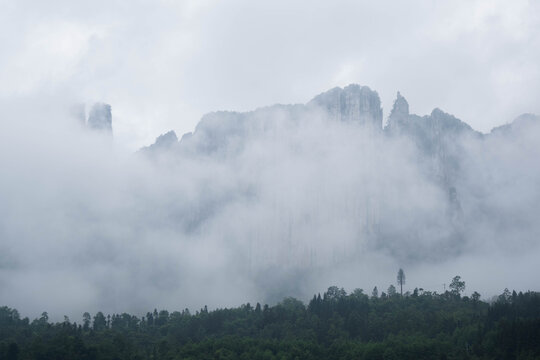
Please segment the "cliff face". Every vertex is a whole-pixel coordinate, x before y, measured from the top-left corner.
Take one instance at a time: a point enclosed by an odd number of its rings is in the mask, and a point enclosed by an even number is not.
[[[461,121],[452,115],[436,108],[430,114],[422,117],[409,113],[409,106],[407,100],[398,92],[384,131],[386,135],[392,138],[406,139],[414,144],[418,152],[418,161],[422,163],[423,175],[436,185],[447,194],[445,225],[440,227],[448,230],[446,235],[449,244],[457,245],[463,242],[464,217],[461,202],[463,189],[459,180],[463,175],[463,163],[467,156],[467,150],[464,146],[468,139],[481,140],[483,136],[474,130],[467,124]],[[389,239],[401,237],[397,232],[388,231],[384,236]],[[445,249],[451,252],[450,248]]]
[[[175,132],[171,130],[161,135],[156,138],[155,143],[147,147],[140,149],[141,152],[151,154],[149,153],[154,153],[162,151],[167,151],[172,150],[173,147],[178,144],[178,140],[177,136]]]
[[[89,128],[96,130],[101,131],[112,134],[112,118],[111,107],[109,104],[101,103],[97,103],[92,106],[89,115],[88,122],[87,124]]]
[[[370,127],[377,130],[382,130],[382,110],[379,97],[377,93],[366,86],[361,86],[352,84],[342,89],[338,87],[317,96],[307,104],[313,106],[319,107],[325,110],[330,118],[339,121],[356,123]]]
[[[195,163],[215,163],[232,178],[241,173],[236,188],[227,190],[227,196],[216,201],[211,197],[206,205],[198,204],[188,228],[195,229],[237,198],[252,204],[265,204],[259,209],[265,222],[245,222],[240,226],[252,243],[253,258],[262,263],[283,258],[306,263],[321,262],[350,257],[366,246],[384,250],[398,258],[409,260],[451,256],[462,251],[471,227],[466,220],[486,213],[482,181],[498,177],[496,164],[485,166],[483,152],[525,138],[531,126],[540,122],[534,115],[525,115],[487,135],[481,134],[454,116],[436,108],[429,115],[421,116],[410,113],[408,101],[398,93],[385,128],[382,128],[382,110],[378,94],[365,86],[351,85],[321,93],[306,104],[269,106],[249,112],[214,112],[203,116],[193,133],[185,134],[179,142],[172,134],[160,136],[147,152],[179,155],[178,159],[186,159]],[[313,247],[308,235],[314,228],[321,243],[330,242],[326,249]],[[348,229],[338,240],[331,237]],[[488,224],[496,215],[490,214],[485,220]],[[500,138],[503,142],[491,141]]]
[[[69,114],[73,120],[77,122],[83,127],[106,134],[112,135],[112,116],[111,105],[104,103],[94,103],[89,112],[88,120],[86,117],[85,104],[74,104],[69,110]]]
[[[482,138],[482,134],[478,133],[469,126],[452,115],[435,108],[430,115],[422,117],[409,113],[409,106],[407,100],[398,92],[395,102],[384,131],[386,135],[406,138],[414,142],[420,152],[429,162],[431,176],[449,189],[454,186],[455,181],[458,176],[460,160],[464,153],[460,139],[465,137]]]
[[[538,127],[540,123],[540,116],[534,114],[526,113],[519,116],[512,122],[495,128],[491,131],[490,135],[495,136],[501,136],[505,137],[514,136],[518,136],[529,131],[533,128]]]
[[[306,104],[286,105],[274,105],[243,113],[227,111],[214,112],[204,115],[198,124],[194,132],[182,137],[180,144],[180,151],[189,152],[195,154],[231,155],[236,153],[242,149],[246,141],[265,133],[270,133],[277,136],[280,131],[286,131],[287,127],[292,126],[307,118],[322,118],[326,120],[354,124],[368,129],[372,132],[382,133],[382,110],[378,93],[365,86],[350,85],[344,88],[335,88],[319,95]]]
[[[397,96],[394,102],[393,107],[389,116],[387,126],[387,131],[397,133],[399,133],[404,125],[406,125],[409,118],[409,105],[406,99],[397,91]]]
[[[246,143],[255,138],[267,136],[279,137],[302,121],[311,120],[322,117],[324,121],[332,121],[359,126],[368,129],[373,136],[382,135],[388,137],[405,139],[415,145],[419,154],[418,162],[423,163],[424,175],[445,189],[454,203],[459,203],[460,191],[458,181],[461,175],[462,162],[468,152],[463,146],[463,139],[480,140],[495,136],[519,136],[531,126],[539,123],[539,117],[531,114],[524,114],[511,123],[494,129],[490,135],[483,135],[452,115],[436,108],[429,115],[421,116],[410,114],[408,101],[398,92],[388,119],[386,126],[382,128],[382,110],[378,93],[365,86],[352,84],[343,88],[336,87],[315,97],[306,104],[288,105],[275,105],[244,113],[225,111],[214,112],[203,116],[193,133],[185,134],[179,142],[173,131],[159,137],[154,144],[146,149],[156,152],[173,150],[197,156],[202,155],[207,156],[228,157],[241,153]],[[111,113],[110,106],[106,104],[95,104],[91,110],[88,126],[95,129],[111,131]]]

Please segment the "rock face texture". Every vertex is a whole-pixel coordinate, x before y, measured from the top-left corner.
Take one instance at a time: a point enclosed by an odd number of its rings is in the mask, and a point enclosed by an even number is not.
[[[88,127],[95,130],[102,131],[107,133],[112,134],[112,118],[111,107],[109,104],[101,103],[95,103],[92,107],[89,114],[88,123],[87,122]]]
[[[158,154],[165,151],[171,151],[178,143],[178,139],[176,133],[172,130],[168,132],[157,137],[155,143],[147,147],[141,148],[139,152],[151,155]]]
[[[401,96],[400,92],[397,92],[397,96],[394,102],[392,110],[389,116],[387,125],[388,131],[395,132],[400,132],[403,124],[408,120],[409,116],[409,105],[406,99],[402,96]]]
[[[311,117],[323,118],[330,121],[336,121],[358,125],[366,128],[373,132],[381,133],[383,113],[378,93],[365,86],[353,84],[343,88],[334,88],[317,96],[306,104],[286,105],[275,105],[244,113],[227,111],[212,112],[203,116],[197,125],[193,133],[185,134],[180,141],[180,151],[198,154],[228,154],[235,153],[241,150],[246,140],[266,132],[277,133],[286,129],[288,125],[294,124],[303,119]]]
[[[168,148],[172,146],[178,142],[178,139],[175,132],[171,130],[171,131],[161,135],[156,139],[155,146],[160,147]]]
[[[374,129],[378,130],[382,129],[382,110],[379,97],[377,93],[366,86],[361,86],[352,84],[342,89],[338,87],[317,96],[307,104],[320,107],[326,111],[331,118],[339,121],[355,123],[368,126]]]
[[[185,134],[179,142],[174,131],[164,134],[157,138],[155,143],[145,149],[152,152],[167,151],[174,148],[181,152],[209,156],[229,156],[240,153],[249,140],[265,134],[276,136],[303,119],[321,117],[327,121],[333,121],[362,126],[387,137],[401,137],[414,143],[422,157],[426,175],[445,189],[454,204],[454,209],[459,209],[459,190],[456,182],[460,176],[461,166],[466,151],[463,147],[463,139],[472,138],[478,140],[491,136],[506,136],[513,133],[526,132],[529,127],[539,123],[540,117],[530,114],[523,114],[512,123],[495,128],[490,135],[481,134],[454,116],[436,108],[429,115],[421,116],[410,114],[408,101],[398,92],[388,119],[386,126],[382,127],[383,114],[378,93],[365,86],[352,84],[343,88],[336,87],[315,97],[306,104],[288,105],[275,105],[244,113],[225,111],[214,112],[203,116],[193,133]],[[110,106],[106,104],[95,104],[91,110],[88,126],[95,129],[111,131],[111,117]]]
[[[447,235],[453,245],[463,242],[463,236],[464,218],[461,203],[461,196],[459,180],[463,175],[462,166],[467,150],[463,147],[467,139],[482,140],[482,135],[474,130],[467,124],[437,108],[432,111],[430,115],[420,117],[409,113],[409,106],[407,100],[398,92],[384,132],[387,136],[405,139],[414,143],[419,153],[419,159],[423,164],[425,176],[435,183],[448,195],[446,212],[448,224],[444,227],[451,230]],[[390,233],[387,238],[396,238],[400,234]]]
[[[384,132],[390,136],[402,136],[413,141],[419,150],[429,161],[431,168],[431,175],[450,189],[453,185],[458,174],[460,159],[464,151],[459,140],[463,137],[470,137],[481,138],[482,134],[475,131],[470,126],[451,115],[435,107],[430,115],[422,117],[409,113],[409,106],[407,100],[398,92]]]
[[[492,129],[490,135],[499,136],[511,136],[512,134],[517,135],[523,132],[526,132],[532,128],[539,126],[540,122],[540,116],[534,114],[526,113],[519,116],[511,123],[500,126]]]

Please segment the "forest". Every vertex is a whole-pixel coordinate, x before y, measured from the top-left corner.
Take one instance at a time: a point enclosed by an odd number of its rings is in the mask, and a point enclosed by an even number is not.
[[[12,360],[19,359],[55,360],[64,359],[101,360],[156,359],[420,359],[540,359],[540,292],[518,292],[506,290],[500,295],[486,303],[476,291],[470,297],[461,295],[466,284],[456,275],[448,291],[441,293],[426,291],[417,288],[404,294],[392,285],[379,295],[377,287],[368,295],[361,288],[348,293],[342,288],[331,286],[325,293],[316,295],[306,304],[290,296],[274,306],[247,303],[235,308],[208,310],[206,306],[194,313],[186,309],[180,311],[154,310],[140,317],[126,313],[106,315],[101,312],[92,315],[87,312],[83,314],[82,323],[71,322],[66,316],[63,322],[51,322],[46,311],[37,319],[22,318],[17,310],[5,306],[0,308],[0,359]]]

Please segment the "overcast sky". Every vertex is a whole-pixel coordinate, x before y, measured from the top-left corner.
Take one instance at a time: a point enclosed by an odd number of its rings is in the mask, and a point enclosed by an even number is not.
[[[540,92],[540,2],[523,0],[507,1],[483,0],[449,1],[308,1],[280,0],[257,2],[244,0],[146,1],[0,0],[0,97],[3,102],[39,96],[59,96],[89,104],[99,100],[111,103],[113,110],[113,124],[116,142],[126,149],[133,150],[152,142],[156,136],[170,129],[182,133],[191,131],[204,113],[217,110],[248,110],[275,103],[306,102],[315,95],[332,87],[356,83],[369,86],[380,93],[386,118],[398,89],[408,99],[412,112],[423,115],[438,106],[483,131],[509,121],[523,112],[540,112],[538,100]]]

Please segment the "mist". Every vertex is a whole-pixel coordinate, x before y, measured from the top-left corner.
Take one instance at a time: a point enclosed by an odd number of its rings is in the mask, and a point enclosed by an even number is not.
[[[437,2],[414,0],[403,3],[392,1],[340,0],[336,2],[296,0],[292,2],[281,0],[254,6],[251,1],[235,0],[224,2],[212,0],[102,1],[68,1],[4,0],[0,17],[0,79],[0,97],[5,100],[23,96],[76,96],[83,102],[107,101],[115,108],[115,144],[133,151],[150,143],[159,135],[173,128],[179,135],[192,130],[204,114],[218,110],[246,111],[276,103],[304,103],[317,93],[333,87],[356,83],[366,84],[379,91],[384,111],[390,110],[397,90],[406,94],[415,113],[427,115],[436,105],[451,112],[477,129],[486,132],[524,112],[540,113],[538,98],[540,79],[539,3],[535,1],[468,0]]]
[[[277,105],[245,113],[221,112],[205,115],[194,130],[180,140],[132,152],[115,143],[115,137],[83,125],[68,111],[72,104],[62,97],[40,97],[2,103],[3,119],[0,123],[0,240],[0,303],[13,307],[32,318],[45,311],[58,320],[65,314],[77,320],[84,311],[109,313],[130,312],[140,315],[154,308],[174,310],[235,306],[248,302],[274,303],[289,295],[305,300],[332,285],[369,292],[375,286],[382,290],[395,283],[397,269],[403,268],[407,275],[406,291],[419,287],[441,293],[454,275],[461,275],[467,284],[466,292],[479,291],[486,299],[507,287],[519,290],[538,290],[538,283],[531,274],[538,272],[540,193],[539,143],[540,123],[535,116],[526,116],[488,135],[471,130],[439,141],[445,144],[435,157],[407,132],[391,132],[391,115],[385,130],[351,121],[339,121],[325,108],[313,105]],[[410,117],[415,121],[459,121],[450,115],[434,111],[430,117]],[[383,112],[376,103],[376,115]]]

